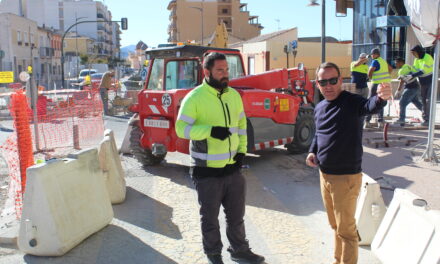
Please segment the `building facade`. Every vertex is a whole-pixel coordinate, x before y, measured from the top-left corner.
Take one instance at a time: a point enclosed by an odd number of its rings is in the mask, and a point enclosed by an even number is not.
[[[0,3],[0,12],[7,12],[11,13],[36,21],[39,27],[51,28],[56,30],[60,30],[59,19],[59,13],[58,4],[59,0],[2,0]]]
[[[71,28],[69,32],[77,32],[77,36],[85,36],[95,40],[95,44],[97,47],[97,55],[103,57],[108,57],[106,58],[114,57],[114,49],[120,49],[112,40],[120,36],[113,37],[113,34],[118,35],[121,31],[114,31],[113,29],[111,13],[103,3],[91,0],[82,0],[78,1],[72,0],[65,0],[60,3],[60,25],[64,31],[68,30],[73,25],[77,22],[84,21],[101,21],[96,23],[85,23],[79,24]]]
[[[251,16],[247,10],[247,4],[243,3],[239,0],[171,0],[168,5],[170,23],[168,28],[169,42],[185,42],[189,40],[203,44],[207,44],[208,40],[215,30],[216,24],[225,23],[229,35],[244,40],[259,36],[263,27],[258,23],[258,16]]]
[[[36,22],[11,13],[0,13],[0,44],[1,48],[5,53],[4,57],[2,61],[3,70],[12,70],[14,73],[15,80],[18,81],[18,74],[23,71],[26,71],[28,66],[36,67],[34,66],[39,65],[39,60],[38,31],[37,23]],[[38,66],[34,73],[39,74]]]

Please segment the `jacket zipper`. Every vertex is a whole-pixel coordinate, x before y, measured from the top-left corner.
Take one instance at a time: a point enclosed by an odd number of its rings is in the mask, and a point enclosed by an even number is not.
[[[229,128],[228,125],[226,113],[223,102],[221,98],[222,92],[219,92],[217,95],[218,99],[219,99],[222,106],[223,114],[224,114],[225,124],[226,127]],[[230,137],[228,137],[229,147],[229,160],[231,160],[231,142]],[[228,109],[228,113],[229,115],[229,111]],[[227,105],[226,106],[227,108]]]
[[[226,108],[227,112],[228,119],[229,121],[229,125],[231,125],[231,118],[229,108],[227,103],[225,103]]]

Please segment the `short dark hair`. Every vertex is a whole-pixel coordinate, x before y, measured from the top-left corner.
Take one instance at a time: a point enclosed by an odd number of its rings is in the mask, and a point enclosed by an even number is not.
[[[325,62],[318,66],[318,67],[316,71],[316,77],[315,77],[317,80],[318,76],[318,72],[322,69],[326,69],[333,68],[337,71],[338,75],[339,78],[340,76],[340,70],[338,66],[334,63],[330,62]]]
[[[204,55],[203,68],[206,69],[211,70],[216,60],[226,60],[226,56],[222,53],[216,52],[212,52]]]
[[[405,60],[401,57],[397,57],[393,60],[395,60],[395,62],[405,63]]]

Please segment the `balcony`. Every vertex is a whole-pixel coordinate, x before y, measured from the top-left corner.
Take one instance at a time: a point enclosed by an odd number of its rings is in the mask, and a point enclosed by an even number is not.
[[[171,23],[168,27],[168,32],[176,31],[177,29],[176,23],[175,22]]]
[[[173,8],[175,8],[177,3],[176,2],[178,1],[174,0],[171,0],[168,5],[167,9],[170,10]]]

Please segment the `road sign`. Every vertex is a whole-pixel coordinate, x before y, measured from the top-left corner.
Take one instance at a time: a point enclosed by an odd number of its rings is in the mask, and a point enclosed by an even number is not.
[[[298,45],[298,44],[297,40],[294,40],[290,42],[292,49],[297,49]]]
[[[28,72],[24,71],[22,71],[19,75],[19,79],[23,82],[27,82],[30,78],[30,76]]]
[[[143,67],[141,73],[140,72],[141,80],[145,81],[146,80],[147,72],[147,67]]]
[[[0,72],[0,83],[13,83],[14,81],[14,76],[13,71],[2,71],[4,72]]]

